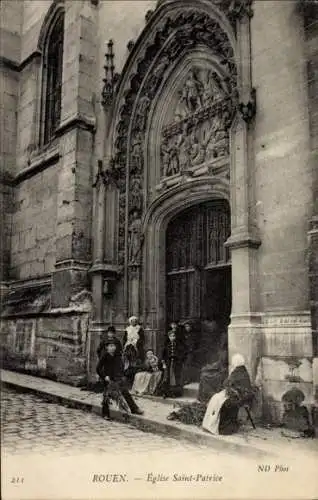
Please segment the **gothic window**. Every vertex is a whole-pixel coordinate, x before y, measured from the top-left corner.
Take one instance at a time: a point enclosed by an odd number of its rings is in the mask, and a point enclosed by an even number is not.
[[[41,141],[42,145],[46,145],[54,138],[56,130],[60,122],[61,112],[62,82],[63,56],[64,28],[64,14],[61,10],[52,23],[48,32],[44,48],[43,61],[43,77],[42,100]]]

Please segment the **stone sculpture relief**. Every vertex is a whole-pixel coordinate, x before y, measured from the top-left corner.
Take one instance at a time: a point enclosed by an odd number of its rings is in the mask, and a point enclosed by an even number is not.
[[[180,86],[178,93],[179,98],[174,115],[174,120],[164,127],[161,148],[161,176],[166,177],[182,173],[191,167],[199,165],[212,159],[228,155],[228,129],[231,117],[231,100],[222,86],[219,76],[213,71],[192,68]]]
[[[131,221],[129,225],[129,264],[136,264],[140,263],[142,238],[141,237],[141,222],[139,212],[136,210],[131,213]]]

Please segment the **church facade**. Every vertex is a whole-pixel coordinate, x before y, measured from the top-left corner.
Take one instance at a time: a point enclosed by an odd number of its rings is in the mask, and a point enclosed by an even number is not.
[[[301,389],[307,406],[317,405],[317,317],[318,179],[317,156],[318,126],[317,82],[318,60],[318,7],[313,2],[229,0],[63,1],[25,2],[1,1],[1,67],[3,128],[1,190],[3,210],[1,276],[2,308],[1,333],[3,364],[75,384],[95,379],[96,351],[100,336],[111,323],[122,336],[128,317],[136,314],[144,325],[147,345],[159,353],[170,321],[192,322],[200,344],[203,330],[213,336],[226,331],[229,357],[238,352],[244,355],[251,376],[261,386],[263,414],[277,423],[282,415],[282,397],[292,386]]]

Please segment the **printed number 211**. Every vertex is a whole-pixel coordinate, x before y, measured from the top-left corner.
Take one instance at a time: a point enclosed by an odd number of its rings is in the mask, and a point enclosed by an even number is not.
[[[12,477],[11,479],[11,483],[18,484],[20,484],[24,482],[24,477]]]

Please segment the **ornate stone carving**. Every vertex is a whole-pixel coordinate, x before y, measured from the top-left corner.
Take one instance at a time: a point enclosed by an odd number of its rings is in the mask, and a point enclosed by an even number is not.
[[[192,167],[197,166],[212,159],[227,155],[229,151],[228,136],[228,129],[232,121],[234,107],[232,98],[222,86],[220,77],[213,71],[192,68],[184,81],[180,83],[179,100],[174,115],[174,120],[164,127],[161,148],[161,176],[166,177],[187,171]]]
[[[147,94],[143,94],[138,103],[138,109],[136,110],[135,123],[136,128],[141,132],[145,131],[148,112],[150,107],[151,101],[151,100]]]
[[[136,210],[141,211],[142,207],[142,191],[141,180],[139,176],[134,176],[131,178],[130,185],[130,204],[133,209],[138,209]]]
[[[245,16],[251,17],[253,16],[252,5],[253,0],[232,0],[229,5],[228,10],[228,14],[229,18],[233,21],[242,19]]]
[[[141,172],[143,168],[143,136],[139,130],[138,130],[132,138],[131,153],[131,171],[141,173]]]
[[[112,184],[118,187],[118,183],[121,176],[120,171],[115,165],[115,161],[114,159],[110,159],[108,168],[104,170],[103,169],[103,164],[102,160],[98,160],[98,170],[95,181],[93,184],[93,187],[97,187],[99,186],[101,182],[106,186]]]
[[[238,110],[242,117],[244,121],[248,123],[251,122],[254,117],[256,113],[256,90],[252,88],[251,93],[250,100],[247,102],[240,102],[238,105]]]
[[[154,12],[153,10],[148,10],[145,15],[145,20],[147,24],[149,22],[151,17],[153,16]]]
[[[116,84],[119,79],[119,74],[115,73],[114,56],[113,48],[114,44],[113,40],[109,40],[107,47],[107,52],[105,55],[106,63],[104,67],[105,71],[105,77],[103,80],[104,83],[102,91],[102,104],[106,110],[112,105]]]
[[[201,164],[208,155],[216,156],[224,154],[228,143],[226,125],[227,119],[223,118],[219,124],[217,111],[220,101],[225,109],[225,116],[231,115],[231,100],[235,93],[236,83],[236,71],[234,53],[230,40],[216,21],[194,8],[173,11],[168,18],[164,18],[153,35],[152,41],[145,50],[143,57],[138,61],[136,69],[130,80],[130,87],[125,91],[123,104],[119,112],[114,156],[121,169],[122,174],[119,203],[119,256],[120,264],[123,258],[128,235],[121,229],[125,227],[125,214],[133,208],[143,207],[142,196],[136,196],[137,187],[142,194],[144,162],[144,152],[145,136],[151,104],[160,86],[167,76],[167,71],[178,57],[187,50],[203,45],[216,55],[223,64],[227,75],[228,96],[223,96],[223,88],[219,84],[217,74],[193,75],[189,74],[187,84],[180,101],[181,116],[176,119],[168,133],[164,130],[161,150],[162,168],[168,176],[181,170],[186,171],[190,164]],[[128,208],[126,206],[126,172],[129,176]],[[213,130],[210,138],[209,129]],[[188,123],[182,125],[183,120]]]
[[[131,215],[131,220],[129,226],[129,254],[128,258],[129,264],[140,264],[141,254],[142,239],[141,234],[141,223],[140,214],[138,210],[134,210]]]

